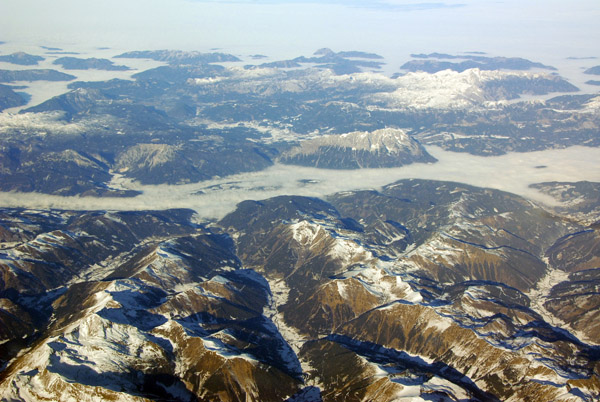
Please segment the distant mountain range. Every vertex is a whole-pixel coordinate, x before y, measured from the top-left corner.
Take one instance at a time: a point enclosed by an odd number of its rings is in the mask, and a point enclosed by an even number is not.
[[[24,97],[15,92],[13,88],[9,86],[0,84],[0,110],[3,110],[9,108],[21,106],[26,104],[26,101]]]
[[[31,65],[35,65],[39,64],[39,62],[44,60],[44,57],[35,55],[31,55],[24,52],[18,52],[8,55],[0,55],[0,62],[6,62],[14,64],[27,66]]]
[[[413,73],[393,79],[371,73],[335,74],[324,61],[379,60],[376,55],[358,52],[335,52],[325,49],[314,55],[324,63],[321,67],[288,69],[249,67],[223,67],[217,63],[238,59],[227,54],[168,51],[129,52],[118,57],[141,57],[164,61],[170,64],[134,74],[134,80],[111,80],[103,82],[78,82],[75,76],[52,70],[0,70],[0,81],[69,80],[72,91],[26,109],[18,122],[2,128],[4,148],[0,149],[1,176],[0,187],[5,191],[38,191],[53,194],[114,194],[109,185],[113,172],[150,184],[196,182],[213,177],[264,169],[277,161],[332,168],[399,166],[418,161],[433,162],[422,148],[415,155],[415,139],[424,146],[437,145],[446,149],[484,155],[495,155],[513,151],[521,152],[580,144],[598,145],[597,129],[600,122],[588,106],[595,96],[573,95],[536,103],[508,103],[524,95],[578,90],[559,76],[540,73],[469,70],[463,72]],[[4,86],[0,94],[1,108],[15,107],[24,102],[13,87]],[[402,151],[395,145],[385,150],[384,134],[399,129],[410,152]],[[357,148],[348,141],[357,132],[368,133],[369,146]],[[53,116],[55,128],[45,129],[37,124],[38,116]],[[65,124],[78,135],[67,137],[53,130]],[[88,67],[100,68],[98,59],[75,59]],[[89,162],[76,164],[70,158],[74,155]],[[50,167],[54,173],[51,177],[40,173]]]
[[[491,57],[475,54],[454,55],[435,53],[429,54],[412,54],[411,57],[419,59],[410,61],[401,66],[401,69],[412,71],[423,71],[433,73],[448,69],[460,72],[464,71],[468,69],[477,68],[483,70],[499,70],[503,69],[512,70],[519,70],[542,69],[556,71],[556,68],[521,58],[495,57]],[[461,60],[457,62],[447,60],[457,60]]]
[[[64,69],[71,70],[81,70],[94,69],[112,71],[123,71],[131,69],[126,66],[116,65],[111,61],[107,59],[91,58],[85,58],[87,59],[72,57],[62,57],[55,60],[52,64],[61,65]]]
[[[77,77],[54,70],[48,69],[32,69],[30,70],[0,70],[0,82],[31,81],[68,81],[73,80]]]
[[[594,66],[584,71],[584,73],[594,75],[600,75],[600,66]]]

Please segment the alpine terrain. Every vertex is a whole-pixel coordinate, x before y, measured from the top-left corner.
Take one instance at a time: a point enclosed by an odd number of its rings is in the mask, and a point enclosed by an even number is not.
[[[475,54],[417,54],[392,78],[379,72],[384,59],[374,53],[320,49],[315,54],[279,61],[255,54],[251,63],[233,54],[162,50],[132,51],[103,58],[84,55],[10,53],[0,57],[11,69],[0,69],[0,224],[0,401],[481,401],[600,401],[600,177],[593,162],[583,169],[531,163],[525,157],[575,149],[583,160],[600,145],[600,95],[579,90],[551,66],[523,59]],[[523,156],[523,166],[536,173],[514,193],[506,191],[512,167],[500,163],[509,155]],[[498,168],[480,185],[466,183],[487,173],[476,168],[488,163]],[[454,181],[441,174],[460,165],[451,161],[470,161]],[[348,171],[360,181],[340,188]],[[41,87],[54,89],[65,88],[40,100]],[[89,70],[101,71],[102,80],[89,81]],[[439,154],[448,158],[433,178]],[[331,189],[318,178],[330,177]],[[153,66],[138,68],[140,60]]]

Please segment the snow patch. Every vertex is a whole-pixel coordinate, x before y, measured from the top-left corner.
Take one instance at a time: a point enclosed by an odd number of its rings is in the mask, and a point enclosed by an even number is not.
[[[324,232],[322,227],[318,225],[305,220],[289,225],[290,230],[292,231],[293,239],[300,244],[305,246],[313,243],[319,234]]]
[[[536,284],[535,288],[531,289],[526,295],[531,301],[531,308],[542,316],[545,321],[556,327],[563,328],[569,328],[569,331],[579,339],[590,344],[596,344],[597,340],[591,339],[582,332],[572,328],[563,321],[554,315],[545,308],[544,303],[548,298],[553,287],[560,283],[569,281],[569,274],[566,272],[550,266],[547,257],[544,260],[548,266],[547,274]]]
[[[422,72],[411,72],[395,80],[396,91],[390,92],[384,92],[373,95],[372,99],[388,108],[433,109],[458,109],[481,107],[489,107],[506,102],[502,100],[499,101],[485,91],[485,83],[507,79],[516,79],[531,80],[546,76],[552,80],[552,75],[527,72],[512,72],[480,70],[476,68],[459,72],[448,70],[440,71],[433,74]]]
[[[373,258],[372,254],[355,242],[349,239],[341,238],[335,239],[335,241],[328,254],[331,257],[340,260],[344,266],[350,265],[352,263],[357,260],[361,261],[370,260]]]
[[[343,299],[347,299],[348,298],[347,289],[347,285],[342,281],[337,280],[336,283],[338,292]]]
[[[290,290],[283,279],[277,280],[266,278],[269,284],[271,291],[271,296],[269,302],[263,309],[263,315],[271,320],[277,329],[279,333],[291,348],[295,354],[295,358],[299,360],[302,371],[304,373],[316,372],[316,369],[306,360],[298,359],[301,347],[310,339],[303,335],[295,328],[290,326],[286,323],[282,312],[278,311],[280,307],[286,304],[288,299]],[[313,386],[324,390],[323,384],[316,379],[307,382],[306,386]]]

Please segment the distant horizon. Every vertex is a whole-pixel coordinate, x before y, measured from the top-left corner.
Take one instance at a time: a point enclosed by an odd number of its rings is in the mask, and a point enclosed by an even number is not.
[[[566,3],[554,0],[545,2],[531,1],[525,3],[514,0],[490,3],[477,2],[473,0],[433,2],[380,0],[374,2],[330,0],[323,2],[308,0],[215,1],[211,0],[107,0],[101,3],[72,0],[58,0],[50,3],[39,0],[3,0],[0,4],[0,24],[4,27],[0,40],[6,42],[0,49],[12,47],[41,45],[53,47],[107,47],[120,50],[173,49],[206,51],[216,48],[235,54],[263,53],[275,60],[310,54],[321,47],[329,47],[336,51],[355,50],[375,52],[385,57],[390,69],[398,69],[397,60],[404,60],[412,53],[446,52],[451,53],[478,51],[510,57],[521,57],[552,64],[570,57],[581,61],[600,56],[597,41],[600,36],[600,8],[595,0],[582,0]]]
[[[600,59],[594,56],[582,57],[566,57],[553,61],[526,55],[520,56],[513,54],[494,53],[484,50],[465,50],[454,52],[440,48],[430,51],[408,51],[396,54],[394,59],[390,60],[386,55],[373,50],[359,47],[335,48],[324,46],[316,47],[307,51],[277,56],[263,49],[244,49],[243,53],[224,48],[210,48],[184,49],[174,46],[170,48],[116,48],[83,43],[63,45],[62,47],[46,42],[27,44],[20,42],[0,43],[0,56],[22,51],[35,55],[42,55],[45,59],[38,64],[26,66],[0,61],[0,70],[52,69],[76,76],[76,81],[104,81],[112,79],[129,79],[138,72],[164,65],[165,63],[148,59],[114,58],[119,54],[130,51],[157,50],[172,50],[195,51],[203,53],[218,52],[231,54],[241,58],[239,62],[216,63],[231,66],[256,65],[269,62],[293,59],[300,56],[310,57],[317,51],[324,48],[329,48],[335,52],[352,51],[375,53],[383,57],[381,69],[371,70],[389,77],[404,71],[399,68],[405,63],[414,59],[410,54],[444,53],[454,55],[465,55],[480,54],[486,57],[519,57],[557,68],[559,71],[539,70],[543,72],[559,74],[580,89],[580,94],[589,93],[599,93],[599,86],[587,84],[594,76],[583,73],[586,69],[600,64]],[[25,92],[31,97],[27,105],[3,110],[0,114],[13,113],[38,104],[69,91],[68,86],[71,81],[37,81],[28,84]],[[87,70],[70,70],[52,63],[55,59],[64,56],[83,58],[94,57],[112,60],[117,65],[127,65],[131,70],[117,71],[91,69]],[[559,92],[535,97],[522,94],[521,99],[545,99],[559,95]],[[261,54],[265,58],[255,59],[256,54]],[[367,67],[364,71],[372,71]],[[59,47],[61,50],[51,50]]]

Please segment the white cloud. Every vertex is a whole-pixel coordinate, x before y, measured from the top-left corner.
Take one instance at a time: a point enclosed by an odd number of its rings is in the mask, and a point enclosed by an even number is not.
[[[48,112],[44,113],[26,113],[20,114],[4,113],[0,113],[0,139],[2,134],[14,130],[18,130],[23,131],[21,135],[30,134],[37,135],[44,134],[49,132],[63,134],[75,134],[84,130],[84,126],[77,123],[68,123],[59,119],[64,115],[60,112]]]

